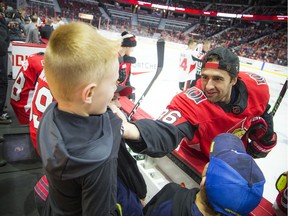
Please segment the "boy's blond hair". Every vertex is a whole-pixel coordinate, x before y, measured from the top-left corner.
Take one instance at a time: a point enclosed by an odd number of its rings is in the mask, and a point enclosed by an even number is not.
[[[111,40],[99,34],[96,29],[82,22],[76,22],[59,26],[51,35],[44,58],[45,63],[44,68],[48,83],[52,93],[56,100],[71,101],[77,90],[90,83],[99,83],[104,76],[111,74],[110,68],[118,59],[118,52],[121,45],[121,41]]]

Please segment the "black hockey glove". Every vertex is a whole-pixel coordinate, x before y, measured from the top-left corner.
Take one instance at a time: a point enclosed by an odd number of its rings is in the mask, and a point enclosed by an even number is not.
[[[261,117],[254,117],[252,120],[251,125],[249,129],[246,133],[247,140],[249,139],[247,146],[247,153],[251,155],[254,158],[263,158],[267,156],[267,155],[277,143],[277,136],[276,132],[268,133],[268,128],[267,124],[263,118]]]
[[[124,55],[123,58],[123,62],[127,63],[131,63],[132,64],[136,63],[136,58],[131,56]]]

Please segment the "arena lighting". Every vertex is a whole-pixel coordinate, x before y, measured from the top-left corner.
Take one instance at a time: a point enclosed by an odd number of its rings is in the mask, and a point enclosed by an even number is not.
[[[135,3],[141,6],[151,7],[152,3],[145,2],[139,1],[137,2],[139,3]],[[125,2],[125,1],[124,0],[124,2]]]
[[[175,11],[176,8],[172,6],[168,6],[168,9],[172,11]]]
[[[160,9],[167,10],[168,8],[168,6],[156,4],[152,4],[151,7]]]
[[[116,2],[129,4],[142,6],[145,7],[155,8],[182,13],[197,15],[211,16],[216,17],[214,16],[222,17],[233,18],[251,20],[268,20],[281,21],[288,20],[288,16],[277,15],[273,16],[256,15],[244,14],[237,14],[223,13],[219,13],[211,11],[206,11],[198,10],[187,8],[182,8],[157,4],[153,4],[148,2],[143,1],[131,0],[116,0]]]
[[[182,12],[180,11],[185,12],[185,8],[174,7],[175,11]]]
[[[217,16],[231,18],[236,18],[237,16],[237,14],[223,13],[217,13]]]
[[[254,16],[255,15],[243,14],[242,17],[245,18],[253,18]]]
[[[287,20],[287,16],[285,16],[277,15],[277,19],[280,20]]]

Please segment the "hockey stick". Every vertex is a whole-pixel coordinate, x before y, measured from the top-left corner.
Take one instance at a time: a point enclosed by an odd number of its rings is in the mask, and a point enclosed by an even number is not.
[[[287,78],[283,86],[277,99],[271,112],[272,116],[274,116],[284,96],[287,90],[287,84],[288,80]]]
[[[128,117],[128,120],[131,120],[132,116],[133,116],[140,105],[144,99],[150,89],[157,78],[161,72],[163,68],[164,60],[164,54],[165,42],[164,40],[160,38],[157,42],[157,53],[158,63],[156,72],[153,78],[144,92],[130,113]]]

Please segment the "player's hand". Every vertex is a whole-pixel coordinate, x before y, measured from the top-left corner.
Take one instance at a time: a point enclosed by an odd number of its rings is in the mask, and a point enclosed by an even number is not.
[[[268,128],[266,121],[261,117],[254,117],[251,121],[251,125],[246,134],[246,137],[248,141],[247,148],[247,153],[251,155],[254,158],[262,158],[267,156],[267,155],[277,143],[277,135],[275,132],[272,134],[267,134]]]
[[[254,141],[258,141],[264,137],[267,132],[267,128],[268,128],[266,121],[261,117],[254,117],[251,121],[251,125],[247,132],[248,134],[248,138]]]
[[[277,143],[277,134],[274,132],[271,138],[267,139],[265,139],[265,137],[260,140],[256,141],[251,140],[247,145],[247,153],[251,155],[254,158],[263,158],[267,156],[267,155]]]

